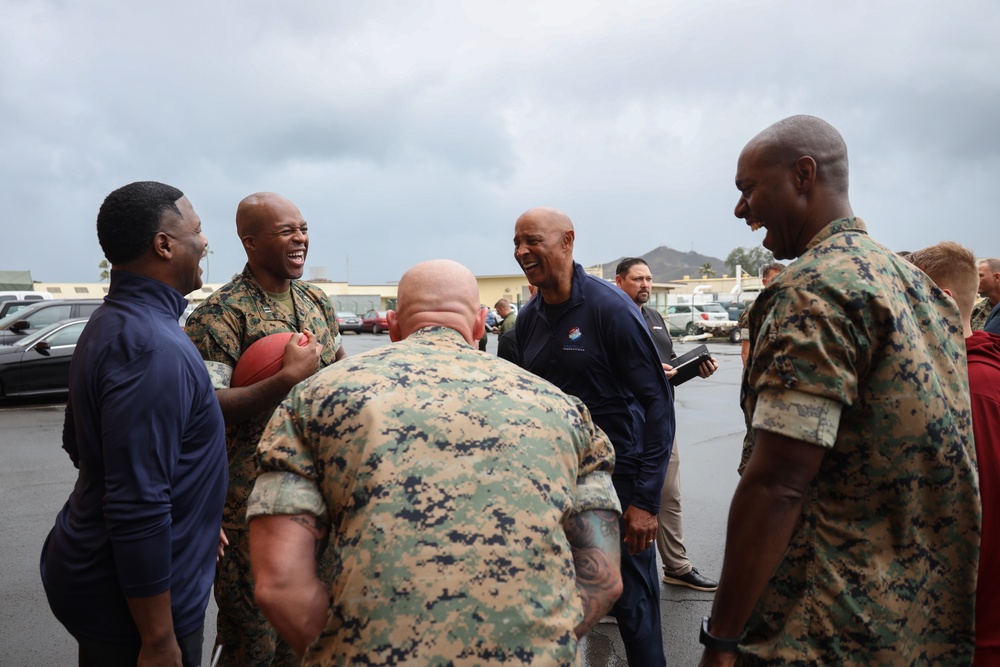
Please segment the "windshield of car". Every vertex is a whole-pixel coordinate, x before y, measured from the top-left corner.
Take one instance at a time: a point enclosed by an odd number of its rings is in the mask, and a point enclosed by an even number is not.
[[[46,339],[49,344],[53,347],[64,345],[75,345],[87,322],[85,321],[79,321],[68,325],[64,322],[60,322],[44,327],[20,340],[13,344],[19,347],[27,347],[42,339]]]
[[[727,313],[726,309],[720,305],[715,303],[708,303],[700,306],[701,309],[706,312],[712,312]]]
[[[356,318],[357,316],[355,313],[346,311],[338,311],[337,314],[338,318]]]

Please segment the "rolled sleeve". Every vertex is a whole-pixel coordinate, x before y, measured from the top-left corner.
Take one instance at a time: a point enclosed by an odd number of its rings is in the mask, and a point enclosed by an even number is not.
[[[613,511],[620,515],[622,512],[620,503],[613,485],[611,475],[606,472],[596,472],[577,480],[577,492],[572,514],[577,514],[588,511],[597,510],[606,510]]]
[[[328,516],[325,503],[321,493],[315,482],[291,472],[265,472],[258,476],[248,502],[247,511],[247,520],[264,515],[283,515],[307,514],[326,520]]]
[[[836,440],[843,405],[834,400],[791,390],[767,390],[759,396],[753,416],[752,425],[754,429],[776,433],[797,440],[827,448],[832,448]]]

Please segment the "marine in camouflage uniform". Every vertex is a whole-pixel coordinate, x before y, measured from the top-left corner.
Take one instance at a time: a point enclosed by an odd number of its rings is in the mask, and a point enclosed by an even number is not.
[[[741,452],[741,458],[738,468],[738,474],[742,475],[752,452],[753,446],[752,415],[744,411],[746,429]],[[743,310],[739,317],[737,326],[741,331],[742,341],[747,344],[750,356],[747,360],[753,355],[753,344],[750,338],[749,329],[750,312],[757,300],[756,300]],[[741,383],[740,402],[742,407],[746,396],[746,366],[745,364]]]
[[[985,324],[993,308],[988,298],[982,298],[973,309],[971,317],[971,326],[973,330],[983,330]]]
[[[806,252],[761,294],[750,314],[752,349],[744,407],[754,427],[828,449],[803,502],[801,518],[785,554],[744,630],[739,664],[963,665],[971,662],[980,514],[968,385],[960,317],[954,303],[917,270],[868,237],[862,220],[851,218],[833,221],[808,244]]]
[[[187,320],[186,331],[201,353],[216,390],[229,388],[233,371],[243,351],[258,339],[274,333],[312,331],[323,348],[320,366],[333,364],[341,342],[334,308],[324,291],[305,282],[292,280],[290,290],[294,312],[268,295],[260,286],[247,266],[244,271],[201,303]],[[219,609],[217,639],[223,646],[221,665],[298,665],[298,660],[262,615],[254,602],[245,514],[247,501],[256,477],[255,450],[268,420],[280,400],[247,421],[227,426],[226,437],[229,466],[229,483],[222,523],[230,543],[218,565],[215,594]]]
[[[272,419],[259,447],[261,471],[248,508],[248,518],[273,514],[312,514],[328,525],[334,576],[325,628],[307,650],[302,665],[363,664],[477,665],[512,661],[520,665],[571,665],[576,663],[575,627],[583,616],[571,549],[561,525],[566,515],[591,510],[621,511],[610,479],[614,450],[603,432],[595,428],[585,405],[532,374],[474,350],[457,331],[432,325],[418,330],[402,342],[355,356],[296,386]]]

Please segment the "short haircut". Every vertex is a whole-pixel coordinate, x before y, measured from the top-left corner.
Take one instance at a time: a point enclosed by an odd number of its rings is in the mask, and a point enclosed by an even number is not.
[[[624,278],[632,267],[640,264],[648,267],[647,262],[641,258],[629,257],[631,258],[625,258],[619,262],[616,268],[616,275]]]
[[[500,308],[501,306],[508,307],[509,307],[510,304],[508,300],[504,298],[501,298],[495,303],[494,308]]]
[[[928,275],[938,287],[950,290],[964,319],[970,317],[975,303],[979,282],[978,265],[972,252],[956,242],[945,241],[909,254],[908,261]]]
[[[778,121],[755,137],[750,143],[760,143],[767,147],[767,154],[771,162],[784,168],[791,168],[800,157],[809,156],[815,160],[817,167],[816,176],[818,182],[824,182],[835,191],[846,195],[848,190],[848,157],[846,145],[841,135],[832,125],[817,117],[805,115],[797,115]]]
[[[776,262],[765,265],[762,269],[761,272],[761,278],[771,273],[777,273],[781,271],[785,268],[785,264],[779,262]]]
[[[987,258],[978,260],[977,267],[977,273],[978,271],[978,264],[986,264],[990,273],[1000,273],[1000,258]]]
[[[178,189],[159,182],[146,181],[132,183],[115,190],[106,197],[97,215],[97,228],[98,238],[106,258],[113,264],[127,263],[140,257],[150,246],[156,233],[160,230],[163,215],[167,210],[180,215],[176,202],[185,195]]]

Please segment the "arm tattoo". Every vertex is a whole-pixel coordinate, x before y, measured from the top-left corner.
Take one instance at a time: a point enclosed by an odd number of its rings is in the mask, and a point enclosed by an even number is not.
[[[612,606],[620,594],[620,535],[617,513],[605,510],[591,510],[567,517],[562,524],[572,550],[577,579],[577,585],[584,609],[584,620],[575,630],[577,637],[582,637]]]
[[[314,538],[315,557],[318,563],[327,543],[328,533],[326,525],[317,517],[305,514],[299,515],[292,515],[288,518],[293,522],[303,526]]]

